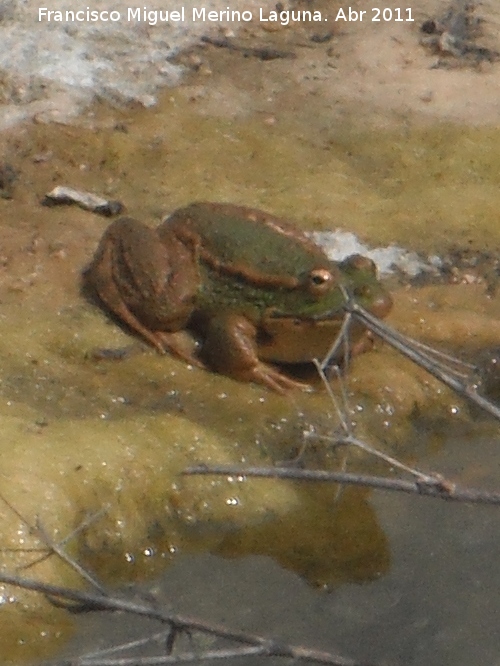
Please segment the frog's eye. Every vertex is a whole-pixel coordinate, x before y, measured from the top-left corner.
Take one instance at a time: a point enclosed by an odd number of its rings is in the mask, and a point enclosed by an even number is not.
[[[326,269],[322,268],[320,269],[315,269],[311,271],[308,277],[308,285],[312,292],[319,295],[324,293],[329,290],[334,280],[334,277],[331,272]]]

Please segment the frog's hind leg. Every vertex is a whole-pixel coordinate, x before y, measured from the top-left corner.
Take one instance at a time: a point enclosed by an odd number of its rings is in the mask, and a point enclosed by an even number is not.
[[[159,351],[160,354],[165,354],[166,348],[160,336],[156,333],[146,328],[128,308],[123,301],[120,294],[117,289],[108,287],[105,293],[99,293],[99,290],[96,288],[97,295],[107,309],[116,317],[128,326],[134,332],[143,338]]]
[[[126,305],[114,279],[113,272],[113,244],[109,241],[109,227],[92,262],[83,274],[84,286],[94,292],[105,307],[115,316],[122,321],[133,331],[138,334],[151,344],[161,353],[165,353],[165,347],[160,337],[154,332],[145,327]]]
[[[125,303],[122,295],[113,278],[112,257],[113,248],[105,243],[95,258],[90,269],[84,275],[84,281],[97,295],[105,307],[116,317],[124,323],[134,332],[143,338],[162,354],[169,352],[173,355],[193,365],[204,368],[205,366],[196,355],[197,347],[197,341],[187,332],[182,330],[171,332],[152,330],[143,325]]]

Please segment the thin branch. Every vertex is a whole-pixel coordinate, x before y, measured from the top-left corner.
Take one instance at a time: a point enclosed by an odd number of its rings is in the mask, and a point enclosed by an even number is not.
[[[79,659],[96,660],[113,654],[118,652],[122,652],[126,650],[130,650],[149,645],[153,643],[168,640],[172,632],[170,628],[146,637],[128,642],[123,644],[101,649],[87,654]],[[77,664],[78,660],[74,660],[71,662]],[[165,654],[171,654],[167,649]]]
[[[433,483],[437,478],[440,482],[442,479],[441,475],[430,474],[409,466],[386,454],[373,447],[352,435],[340,438],[314,434],[309,437],[325,441],[335,445],[352,445],[357,447],[367,453],[380,459],[394,467],[411,474],[421,481],[428,483]]]
[[[175,655],[164,655],[144,657],[126,657],[95,659],[85,656],[78,658],[74,658],[69,661],[59,662],[52,662],[52,666],[159,666],[171,664],[197,662],[207,660],[260,655],[267,656],[266,651],[264,646],[247,646],[238,648],[214,650],[202,652],[186,652]]]
[[[31,534],[38,537],[45,545],[46,549],[30,549],[26,552],[38,552],[42,551],[43,554],[28,564],[19,567],[19,570],[26,570],[44,561],[54,554],[64,561],[80,575],[81,577],[92,585],[104,595],[106,591],[95,578],[64,551],[63,546],[98,519],[109,509],[109,505],[106,505],[96,512],[85,518],[77,527],[58,543],[54,542],[45,529],[38,516],[34,527],[2,496],[0,497],[21,520],[28,527]]]
[[[326,359],[321,364],[317,359],[313,359],[314,364],[325,388],[337,412],[342,428],[346,435],[342,437],[332,436],[322,436],[315,433],[308,434],[308,439],[313,439],[326,441],[332,445],[353,445],[399,469],[410,473],[415,476],[420,480],[428,483],[435,481],[437,475],[430,475],[411,467],[384,453],[355,437],[352,422],[350,418],[352,410],[349,406],[345,384],[337,366],[332,366],[337,372],[341,390],[342,402],[342,407],[339,405],[330,383],[327,379],[324,370],[327,365]]]
[[[343,318],[341,327],[325,357],[321,364],[321,369],[326,370],[330,365],[333,359],[337,357],[341,345],[344,345],[344,358],[346,361],[349,357],[349,352],[348,348],[349,342],[349,330],[353,315],[351,312],[347,312]]]
[[[243,467],[228,465],[221,465],[213,466],[200,465],[187,468],[182,473],[186,475],[224,475],[229,476],[275,478],[291,480],[338,483],[349,485],[361,486],[433,497],[446,500],[486,504],[500,504],[500,493],[475,489],[459,488],[451,482],[438,476],[408,481],[376,476],[341,472],[287,468],[276,468]]]
[[[331,401],[334,406],[342,428],[347,435],[351,434],[352,430],[350,423],[349,412],[350,411],[345,404],[341,407],[337,400],[330,383],[327,379],[324,370],[325,366],[324,363],[319,363],[318,359],[313,359],[314,364]],[[345,395],[343,392],[343,398]]]
[[[0,498],[6,505],[19,519],[29,530],[30,535],[36,536],[45,544],[46,548],[10,548],[0,549],[1,552],[18,552],[43,553],[31,562],[20,567],[19,570],[26,570],[44,561],[54,554],[56,554],[74,569],[86,580],[102,593],[105,594],[104,588],[80,565],[63,550],[63,546],[107,512],[109,508],[109,503],[92,514],[86,517],[77,527],[58,543],[54,542],[48,534],[38,516],[36,519],[35,525],[33,525],[10,503],[4,495],[0,493]]]
[[[245,632],[232,630],[222,625],[218,625],[194,618],[172,614],[159,609],[153,604],[140,603],[124,598],[112,596],[105,596],[97,592],[87,592],[63,587],[0,572],[0,583],[12,585],[44,594],[50,599],[58,599],[76,603],[72,610],[81,612],[100,611],[121,611],[167,623],[181,631],[197,631],[245,645],[249,645],[258,648],[258,652],[268,656],[278,656],[338,666],[362,666],[359,662],[337,655],[330,653],[287,644],[258,635]],[[75,660],[70,660],[59,664],[73,664]],[[115,662],[115,666],[120,662]]]
[[[18,518],[28,529],[29,532],[32,536],[36,532],[36,528],[30,524],[27,520],[17,509],[1,492],[0,494],[0,499]]]
[[[348,300],[345,306],[346,311],[350,312],[370,330],[407,357],[457,393],[475,404],[498,420],[500,420],[500,407],[477,393],[475,384],[462,381],[459,377],[464,376],[446,367],[429,353],[422,351],[420,343],[414,346],[410,339],[383,323],[355,302]]]
[[[85,580],[95,588],[102,594],[106,595],[107,593],[104,587],[96,579],[71,557],[66,553],[61,544],[66,542],[77,532],[75,530],[59,544],[54,542],[47,533],[41,522],[37,518],[37,528],[41,538],[50,550],[50,554],[54,553],[55,554],[72,568]],[[45,558],[41,557],[38,561],[41,561]]]

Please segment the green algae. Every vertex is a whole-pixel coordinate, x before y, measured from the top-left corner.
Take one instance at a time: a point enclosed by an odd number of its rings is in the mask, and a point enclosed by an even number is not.
[[[144,147],[133,150],[130,134],[116,133],[112,136],[113,168],[126,175],[128,163],[149,164],[141,182],[129,182],[133,189],[144,188],[148,195],[143,214],[164,212],[195,199],[231,201],[267,208],[318,229],[344,228],[355,231],[372,243],[381,244],[394,243],[431,253],[450,244],[450,239],[458,244],[471,243],[476,248],[499,246],[500,233],[495,222],[498,197],[497,179],[500,168],[500,130],[488,127],[478,128],[439,123],[434,126],[408,123],[390,130],[360,127],[354,123],[337,123],[331,128],[312,126],[306,129],[295,116],[288,116],[269,127],[256,117],[239,120],[198,116],[189,110],[189,103],[180,95],[169,95],[149,117],[147,125],[141,129]],[[127,201],[138,201],[133,195]]]

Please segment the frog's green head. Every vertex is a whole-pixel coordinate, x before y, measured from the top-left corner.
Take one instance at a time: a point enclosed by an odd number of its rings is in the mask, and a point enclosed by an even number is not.
[[[274,294],[274,303],[270,308],[272,317],[282,318],[291,317],[318,320],[337,320],[343,317],[347,295],[375,315],[382,318],[386,316],[392,307],[392,299],[379,282],[374,262],[368,258],[360,255],[352,255],[340,263],[330,262],[320,267],[316,267],[297,277],[295,288],[277,290]]]
[[[273,293],[274,303],[260,315],[258,340],[260,357],[269,361],[289,363],[308,362],[315,358],[323,358],[340,332],[345,313],[344,307],[348,298],[352,298],[376,316],[383,317],[389,312],[393,301],[377,280],[375,265],[369,259],[355,255],[339,264],[332,262],[314,268],[298,277],[298,285],[288,290],[282,288]],[[354,344],[351,350],[355,354],[361,347],[365,330],[362,325],[350,326],[350,342]]]

